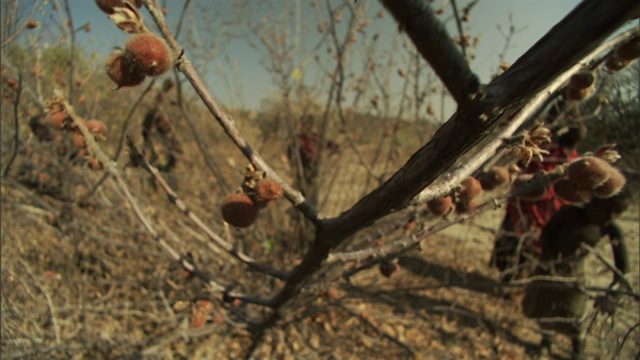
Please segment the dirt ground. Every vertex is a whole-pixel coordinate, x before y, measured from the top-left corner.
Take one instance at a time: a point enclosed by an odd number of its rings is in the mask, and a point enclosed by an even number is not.
[[[106,191],[98,195],[110,206],[64,210],[65,217],[39,200],[32,192],[11,181],[2,183],[2,290],[2,359],[228,359],[245,357],[251,339],[241,320],[246,313],[259,319],[265,311],[252,305],[225,303],[216,299],[204,326],[193,327],[194,309],[203,295],[202,282],[184,276],[182,270],[153,243],[121,200]],[[381,276],[377,266],[360,272],[347,281],[322,282],[305,290],[285,314],[279,326],[267,332],[253,353],[253,359],[521,359],[532,357],[541,338],[536,322],[523,318],[518,300],[523,287],[497,287],[495,271],[487,266],[494,236],[490,230],[498,227],[504,212],[500,209],[485,213],[465,224],[456,225],[424,241],[420,249],[411,250],[399,257],[400,272],[389,278]],[[587,351],[590,359],[637,359],[640,354],[639,301],[624,296],[623,303],[610,318],[591,309]],[[180,250],[192,252],[197,262],[209,264],[215,273],[235,276],[227,258],[206,246],[200,234],[180,226],[185,221],[171,208],[148,209],[165,234],[188,233],[194,245],[184,245]],[[638,256],[640,219],[638,207],[634,206],[621,220],[633,266],[629,279],[636,292],[640,289]],[[589,267],[593,274],[592,285],[606,287],[611,276],[606,267],[594,257]],[[571,341],[559,334],[554,341],[550,359],[568,359]],[[598,248],[606,258],[612,258],[605,240]],[[172,236],[167,236],[171,243],[179,244]],[[401,230],[391,236],[404,236]]]

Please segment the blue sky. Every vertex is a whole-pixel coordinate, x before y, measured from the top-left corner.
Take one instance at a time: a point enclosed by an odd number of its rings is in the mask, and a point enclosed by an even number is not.
[[[473,10],[468,24],[471,35],[480,35],[482,39],[471,67],[481,78],[482,82],[488,82],[497,65],[498,55],[506,44],[498,28],[499,25],[505,33],[509,26],[509,14],[511,14],[517,31],[506,54],[505,60],[511,63],[524,52],[577,4],[579,0],[481,0]],[[234,89],[241,85],[241,105],[251,108],[259,107],[261,99],[276,91],[271,76],[261,64],[262,54],[253,48],[243,39],[236,39],[222,48],[216,58],[220,67],[216,70],[215,64],[210,64],[205,78],[210,90],[221,103],[231,103],[230,89],[225,83],[223,74],[227,76],[227,84],[232,84]],[[111,52],[114,46],[123,46],[128,36],[118,31],[104,13],[101,12],[92,0],[71,0],[73,19],[76,26],[89,22],[93,28],[90,33],[78,32],[78,41],[93,51],[106,55]],[[232,9],[232,0],[217,1],[201,0],[193,0],[188,17],[188,26],[197,25],[201,30],[204,26],[203,13],[225,15]],[[283,6],[292,4],[294,0],[271,1],[271,4],[282,6],[265,6],[262,0],[250,0],[245,20],[258,22],[266,16],[277,18]],[[369,33],[377,32],[381,34],[381,46],[391,46],[389,39],[397,32],[397,27],[392,18],[388,14],[383,18],[370,24]],[[175,27],[184,1],[166,0],[169,12],[167,18],[170,25]],[[309,28],[315,28],[314,11],[309,5],[310,0],[300,0],[300,11]],[[311,30],[300,46],[308,53],[320,35]],[[375,14],[382,8],[377,0],[359,0],[367,3],[368,13]],[[232,62],[237,66],[237,81],[232,78],[230,68]],[[202,31],[200,35],[204,45],[212,34]],[[308,70],[312,73],[304,72],[305,80],[314,79],[313,69]],[[143,11],[147,24],[152,24],[150,16]],[[448,26],[453,35],[456,31],[451,21]],[[278,21],[288,21],[287,16],[281,16]],[[438,7],[442,0],[435,0],[434,5]],[[336,4],[340,4],[340,0],[332,0]],[[467,1],[459,1],[463,7]],[[214,30],[216,21],[212,21]],[[303,58],[303,53],[296,60]]]

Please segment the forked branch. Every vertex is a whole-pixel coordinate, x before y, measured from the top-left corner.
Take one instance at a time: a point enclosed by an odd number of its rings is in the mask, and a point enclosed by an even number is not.
[[[165,20],[161,10],[154,0],[143,0],[153,18],[173,52],[180,55],[176,64],[177,69],[185,75],[204,104],[229,137],[247,158],[260,170],[265,172],[267,176],[273,179],[282,185],[283,193],[303,214],[307,219],[313,222],[318,222],[318,212],[315,205],[306,200],[302,193],[296,190],[286,182],[279,175],[258,153],[249,143],[242,134],[231,117],[221,110],[219,106],[213,99],[200,76],[181,48]]]
[[[134,163],[133,166],[139,167],[149,172],[168,195],[169,201],[173,204],[201,230],[219,247],[223,249],[228,253],[253,269],[283,280],[287,278],[287,274],[259,263],[249,256],[235,248],[232,244],[226,241],[209,227],[194,213],[188,208],[185,202],[181,200],[165,180],[157,169],[147,162],[143,155],[139,152],[130,138],[127,138],[128,148]]]

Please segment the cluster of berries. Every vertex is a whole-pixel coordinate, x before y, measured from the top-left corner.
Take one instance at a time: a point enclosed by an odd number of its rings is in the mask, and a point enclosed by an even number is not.
[[[610,72],[616,72],[626,68],[636,59],[640,57],[640,37],[635,36],[612,51],[606,57],[604,65],[605,69]],[[596,77],[592,71],[581,71],[571,76],[565,89],[565,97],[569,100],[576,101],[580,101],[585,99],[594,93],[596,82]]]
[[[282,197],[282,186],[274,180],[270,179],[252,179],[248,177],[243,184],[241,193],[228,195],[222,203],[221,210],[224,221],[235,227],[243,228],[248,227],[253,224],[256,220],[260,210],[272,204],[278,199]]]
[[[86,140],[84,136],[77,127],[72,122],[70,118],[64,109],[50,109],[45,115],[33,117],[29,122],[30,128],[40,141],[48,141],[62,142],[62,134],[54,131],[65,131],[71,134],[73,144],[77,147],[78,151],[75,157],[83,157],[87,159],[88,166],[93,170],[100,170],[104,166],[94,157],[89,155]],[[85,125],[96,141],[102,141],[106,140],[106,134],[107,130],[106,126],[102,121],[94,119],[88,121],[81,118],[79,119]]]
[[[559,180],[554,183],[554,189],[558,196],[572,203],[582,203],[587,202],[593,197],[606,198],[611,197],[619,193],[626,183],[626,179],[624,175],[608,161],[599,157],[593,156],[586,156],[570,163],[567,168],[565,177]]]
[[[427,207],[430,213],[436,216],[443,216],[449,214],[454,208],[454,202],[456,213],[465,213],[478,206],[474,199],[484,190],[493,189],[499,185],[508,181],[509,172],[506,172],[506,180],[502,178],[502,171],[497,167],[478,179],[471,175],[461,182],[461,189],[454,198],[454,196],[449,195],[433,199],[427,202]]]
[[[143,25],[141,16],[137,9],[141,6],[142,2],[138,0],[134,2],[123,0],[96,0],[98,7],[110,16],[117,26],[133,36],[127,41],[123,50],[118,50],[108,58],[105,68],[108,76],[117,84],[118,88],[134,86],[141,84],[147,76],[158,76],[169,70],[172,65],[171,51],[165,41],[152,33]]]

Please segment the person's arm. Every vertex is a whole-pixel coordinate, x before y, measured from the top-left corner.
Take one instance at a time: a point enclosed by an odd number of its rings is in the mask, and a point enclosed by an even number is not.
[[[621,228],[617,224],[612,222],[606,225],[602,228],[602,235],[607,235],[611,244],[614,257],[615,264],[618,269],[624,274],[629,273],[629,262],[627,249],[624,241],[623,234]]]

